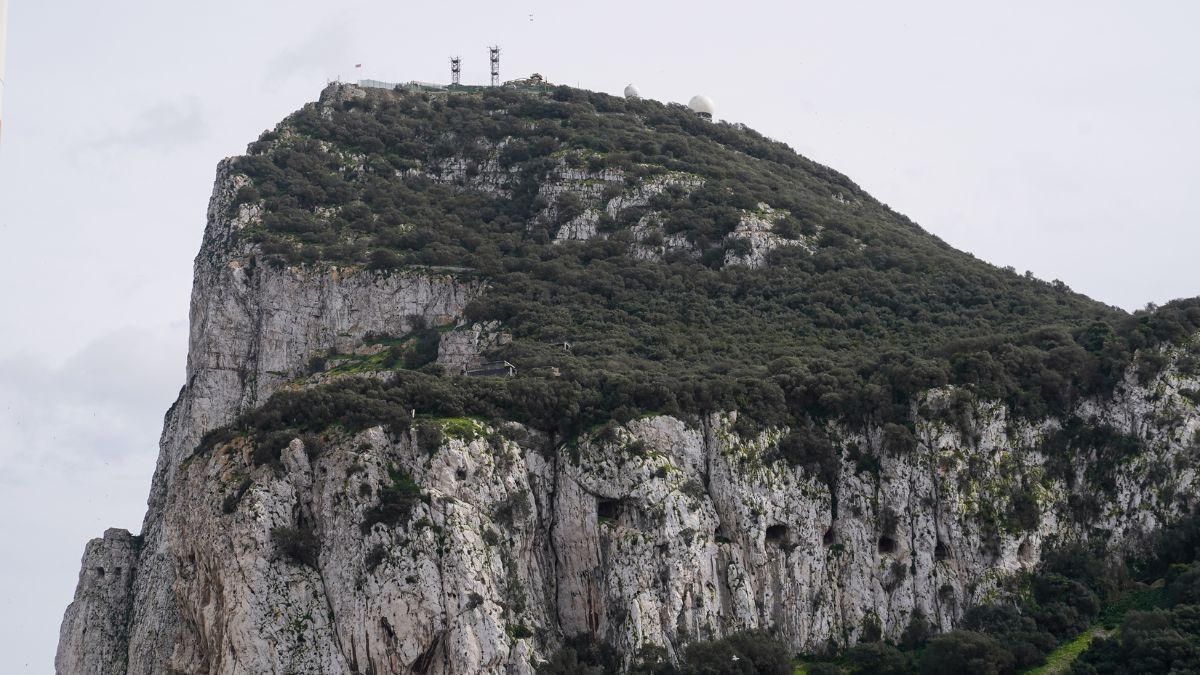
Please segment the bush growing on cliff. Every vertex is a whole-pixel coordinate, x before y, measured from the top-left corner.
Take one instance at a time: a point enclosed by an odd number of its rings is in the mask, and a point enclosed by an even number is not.
[[[970,673],[974,675],[1010,675],[1016,672],[1012,655],[994,638],[984,634],[968,631],[955,631],[932,638],[922,653],[919,663],[920,672],[924,675],[946,675],[952,673]]]
[[[791,675],[794,669],[792,658],[783,644],[765,631],[752,630],[733,634],[721,639],[695,641],[688,644],[678,665],[672,665],[667,659],[664,651],[653,647],[642,649],[629,672],[636,675]],[[619,672],[620,657],[609,647],[591,642],[582,636],[571,640],[538,670],[539,675],[574,675],[578,673],[606,673]]]
[[[839,452],[824,432],[812,426],[800,426],[779,441],[777,448],[780,457],[792,466],[801,466],[824,482],[832,488],[836,483],[841,465]]]
[[[319,538],[311,527],[277,527],[272,530],[271,537],[279,554],[285,559],[297,564],[317,568],[321,544]]]
[[[914,665],[911,653],[906,653],[889,644],[876,642],[856,645],[848,650],[845,655],[845,660],[849,665],[849,672],[858,675],[908,675],[913,672]],[[811,668],[808,673],[813,673]]]
[[[697,641],[689,644],[685,650],[681,672],[685,675],[739,675],[745,673],[754,673],[764,675],[790,675],[793,671],[792,658],[787,649],[778,639],[765,631],[753,630],[733,634],[724,638],[710,641]]]
[[[370,530],[375,523],[382,523],[392,527],[407,523],[413,509],[418,503],[427,500],[427,496],[420,487],[407,473],[392,467],[389,471],[390,482],[381,486],[378,492],[378,503],[364,513],[364,518],[361,528],[364,533]]]
[[[243,477],[234,489],[227,494],[222,503],[222,513],[228,515],[236,512],[244,496],[253,485],[253,481],[248,477]]]
[[[918,608],[914,610],[901,636],[901,645],[906,649],[915,649],[925,644],[933,634],[933,627],[926,617],[923,611]]]

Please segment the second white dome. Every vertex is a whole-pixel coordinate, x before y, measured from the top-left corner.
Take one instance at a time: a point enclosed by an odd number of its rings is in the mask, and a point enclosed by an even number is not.
[[[690,101],[688,105],[690,109],[697,113],[705,114],[710,116],[714,114],[715,108],[713,101],[708,96],[702,95],[695,95]]]

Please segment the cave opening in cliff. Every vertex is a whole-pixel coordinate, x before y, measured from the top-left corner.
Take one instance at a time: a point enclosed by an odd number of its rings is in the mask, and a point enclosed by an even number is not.
[[[789,540],[789,528],[785,525],[777,524],[767,527],[765,535],[765,541],[767,545],[783,546],[787,544]]]
[[[942,561],[950,558],[950,553],[948,547],[940,540],[938,540],[934,550],[934,557],[936,561]]]
[[[823,545],[827,547],[832,546],[837,542],[837,538],[836,533],[833,527],[829,527],[826,531],[823,536]]]
[[[597,517],[598,521],[614,521],[619,518],[621,509],[620,500],[601,498],[597,500]]]
[[[878,541],[878,553],[893,553],[896,551],[897,545],[896,541],[891,537],[883,534]]]

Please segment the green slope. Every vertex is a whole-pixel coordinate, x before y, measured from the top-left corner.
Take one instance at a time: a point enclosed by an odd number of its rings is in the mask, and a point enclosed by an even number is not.
[[[552,409],[531,422],[563,431],[652,411],[688,413],[737,408],[756,423],[811,423],[828,418],[897,425],[893,439],[902,444],[914,394],[929,387],[958,382],[1007,401],[1021,414],[1039,416],[1068,409],[1075,398],[1110,387],[1136,347],[1188,335],[1200,322],[1194,302],[1173,306],[1163,314],[1132,317],[1054,284],[1000,269],[952,248],[866,194],[849,179],[739,125],[706,122],[681,107],[560,87],[548,96],[496,89],[448,96],[369,90],[365,97],[310,104],[253,144],[234,166],[250,180],[237,202],[263,205],[262,222],[240,231],[266,261],[278,265],[345,265],[387,270],[436,266],[443,273],[486,278],[489,293],[467,309],[470,320],[498,321],[514,340],[494,355],[518,365],[522,390],[514,396],[512,382],[491,388],[502,400],[449,414],[502,412],[518,418],[532,399]],[[759,268],[725,262],[754,248],[735,228],[754,215],[764,219],[778,244]],[[597,236],[584,241],[553,242],[560,227],[594,208]],[[544,186],[573,171],[565,197],[547,194]],[[667,185],[643,203],[618,208],[642,188]],[[413,375],[420,388],[438,389],[434,375]],[[504,190],[489,189],[485,178],[503,177]]]

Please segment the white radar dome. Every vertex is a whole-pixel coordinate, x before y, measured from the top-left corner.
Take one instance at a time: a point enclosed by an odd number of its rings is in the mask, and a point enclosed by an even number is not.
[[[704,95],[695,95],[690,101],[688,105],[690,109],[699,114],[711,117],[714,113],[715,107],[711,99]]]
[[[630,84],[625,87],[624,92],[624,96],[628,99],[641,99],[640,92],[636,86],[632,84]]]

